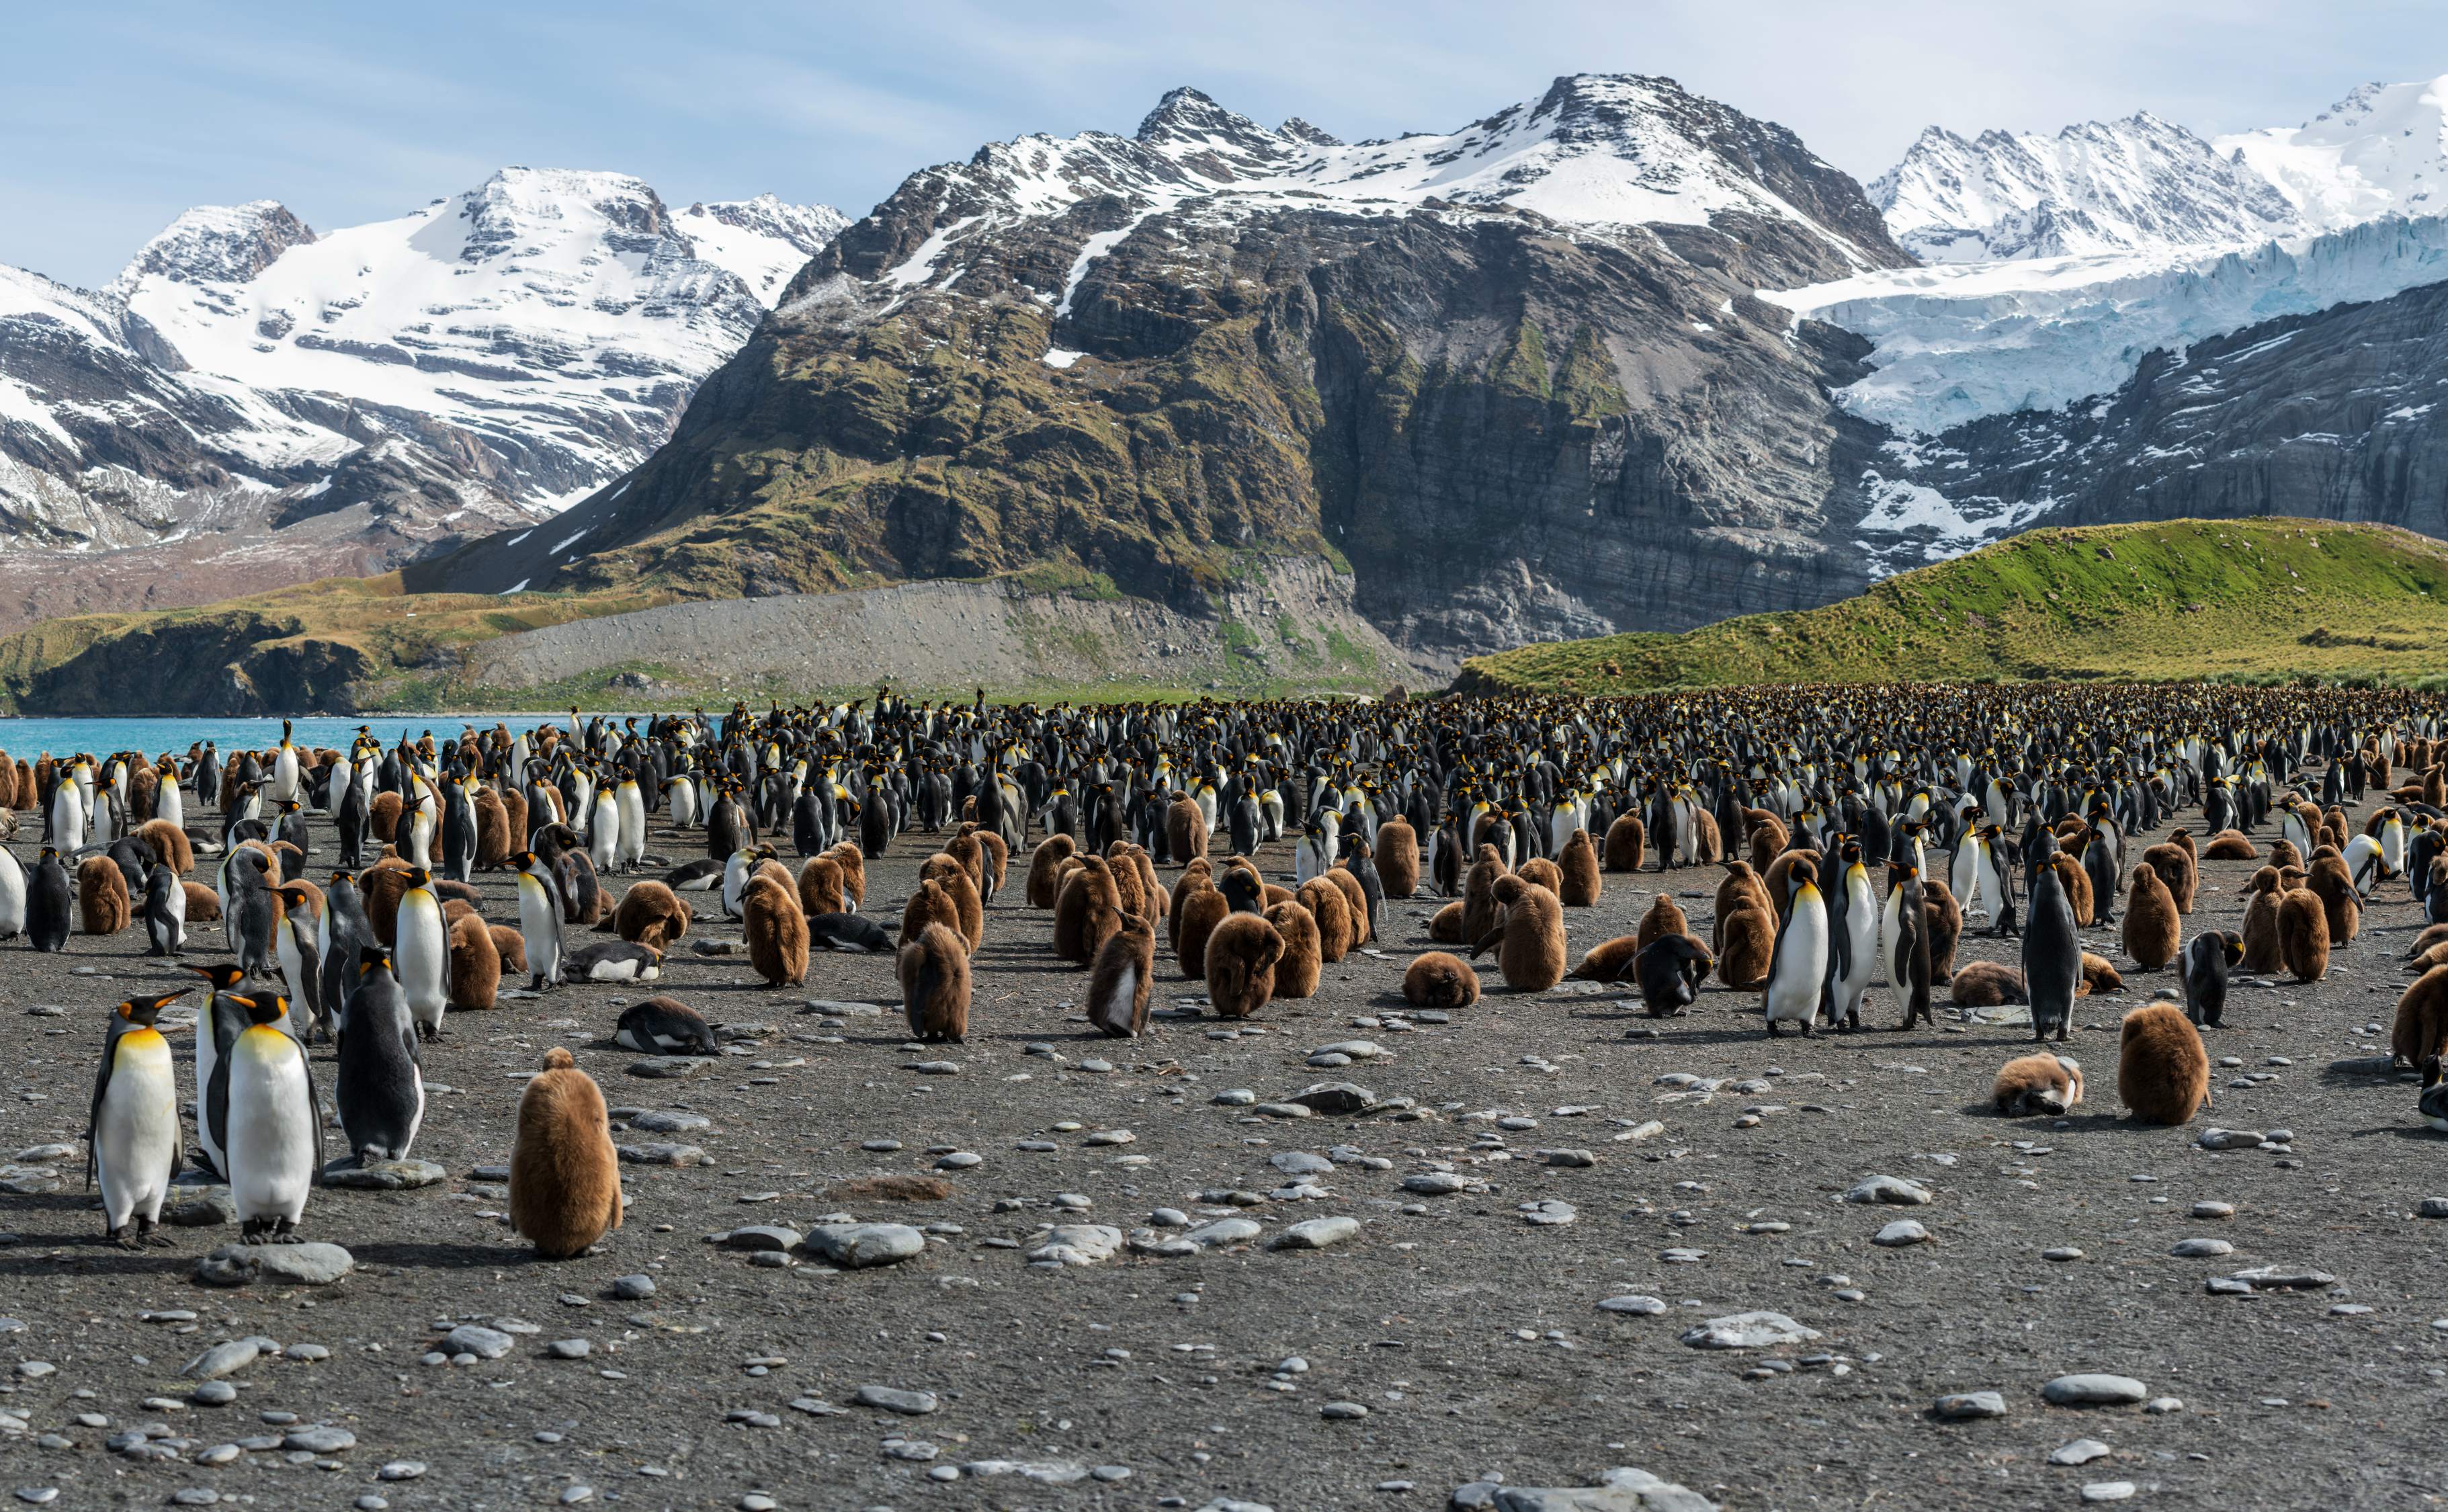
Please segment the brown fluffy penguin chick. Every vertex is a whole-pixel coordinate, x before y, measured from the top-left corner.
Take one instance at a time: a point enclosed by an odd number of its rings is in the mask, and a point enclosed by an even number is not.
[[[615,932],[623,940],[648,946],[659,951],[668,951],[672,942],[684,935],[694,919],[690,905],[662,882],[642,879],[628,887],[611,919]]]
[[[1009,860],[1009,848],[1003,836],[996,832],[977,827],[972,820],[962,825],[962,833],[974,834],[980,845],[983,872],[982,891],[989,901],[999,894],[1007,882]]]
[[[1124,915],[1153,918],[1143,893],[1141,877],[1131,856],[1129,842],[1117,840],[1105,852],[1109,875],[1113,878],[1118,907]]]
[[[975,828],[964,825],[943,846],[942,852],[955,858],[968,873],[972,884],[983,899],[986,894],[989,879],[988,858]]]
[[[1748,906],[1772,910],[1764,883],[1751,864],[1741,860],[1731,860],[1724,863],[1727,874],[1718,884],[1713,907],[1711,945],[1712,951],[1722,951],[1724,921],[1739,909]]]
[[[2186,1124],[2209,1101],[2209,1058],[2198,1032],[2176,1003],[2154,1003],[2132,1010],[2122,1020],[2117,1095],[2132,1115],[2142,1121],[2165,1125]]]
[[[1464,902],[1457,900],[1444,906],[1429,919],[1428,935],[1432,942],[1442,944],[1468,944],[1463,931],[1465,908]]]
[[[1092,855],[1083,859],[1081,874],[1069,885],[1081,890],[1079,956],[1073,958],[1082,967],[1089,967],[1106,940],[1119,929],[1124,916],[1112,868],[1103,858]]]
[[[2276,919],[2281,967],[2299,982],[2316,982],[2326,974],[2331,946],[2325,907],[2320,895],[2305,888],[2292,888],[2280,896]]]
[[[1397,817],[1385,820],[1378,828],[1375,858],[1384,893],[1387,898],[1408,898],[1416,895],[1421,871],[1421,853],[1415,830],[1406,820]]]
[[[1474,945],[1474,957],[1493,945],[1497,948],[1499,970],[1508,986],[1517,991],[1542,992],[1562,981],[1566,968],[1566,940],[1559,903],[1552,892],[1517,875],[1498,879],[1494,896],[1504,911],[1502,923]]]
[[[1347,903],[1351,942],[1354,947],[1368,943],[1372,937],[1367,895],[1356,877],[1346,868],[1337,863],[1312,881],[1322,881],[1339,890]]]
[[[1998,1113],[2009,1117],[2061,1115],[2083,1101],[2083,1081],[2079,1063],[2046,1053],[2036,1053],[2009,1061],[1999,1072],[1993,1085],[1993,1105]]]
[[[2427,925],[2415,939],[2409,947],[2407,953],[2409,959],[2419,958],[2444,943],[2448,943],[2448,923]]]
[[[1587,908],[1595,906],[1601,896],[1603,885],[1597,850],[1586,830],[1575,830],[1557,857],[1560,880],[1558,890],[1559,899],[1567,908]]]
[[[2165,842],[2146,848],[2143,856],[2145,866],[2156,872],[2166,887],[2173,906],[2180,915],[2190,915],[2197,880],[2195,860],[2190,851],[2178,844]]]
[[[2419,1068],[2426,1089],[2440,1081],[2440,1057],[2448,1051],[2448,966],[2431,968],[2406,987],[2397,1005],[2392,1031],[2392,1065]]]
[[[1194,799],[1184,795],[1174,800],[1166,812],[1167,837],[1169,852],[1177,865],[1207,853],[1210,834],[1202,811]]]
[[[496,1005],[503,964],[489,928],[481,918],[470,914],[450,924],[448,933],[448,1005],[453,1009],[490,1009]]]
[[[752,968],[771,987],[803,984],[808,970],[810,937],[807,919],[792,886],[769,876],[756,876],[742,888],[739,903],[747,951]]]
[[[194,871],[194,858],[191,843],[182,828],[164,819],[153,819],[142,824],[136,832],[159,862],[170,868],[174,874],[183,877]]]
[[[499,800],[505,812],[508,834],[514,837],[531,833],[527,819],[527,806],[524,795],[514,787],[503,793]]]
[[[826,855],[809,857],[803,864],[795,883],[803,909],[810,917],[845,911],[846,895],[843,875],[838,862]]]
[[[2247,860],[2258,859],[2258,853],[2248,838],[2240,832],[2233,829],[2227,829],[2212,836],[2201,852],[2201,859],[2228,860]]]
[[[2313,856],[2304,886],[2322,898],[2331,947],[2336,949],[2351,943],[2360,932],[2361,902],[2342,855],[2325,846]]]
[[[1495,883],[1509,872],[1494,845],[1482,842],[1464,879],[1463,902],[1464,938],[1474,942],[1495,925],[1498,906],[1494,894]]]
[[[1171,890],[1171,909],[1168,918],[1169,944],[1177,950],[1181,909],[1185,900],[1191,892],[1203,886],[1213,886],[1213,865],[1207,857],[1199,857],[1182,871]]]
[[[1931,943],[1932,979],[1934,983],[1950,981],[1955,972],[1955,956],[1963,929],[1963,910],[1943,878],[1931,876],[1922,878],[1924,922]]]
[[[530,976],[524,937],[517,928],[503,925],[489,925],[487,929],[495,948],[501,973],[515,981]]]
[[[130,898],[124,875],[115,861],[105,855],[89,857],[77,868],[78,918],[83,932],[88,935],[111,935],[128,928],[132,918]]]
[[[1158,878],[1150,853],[1144,847],[1134,844],[1130,848],[1130,857],[1141,880],[1142,891],[1148,903],[1148,909],[1144,915],[1152,925],[1164,920],[1170,910],[1170,894]]]
[[[2180,927],[2175,901],[2160,871],[2149,865],[2134,869],[2122,923],[2122,944],[2125,951],[2144,972],[2162,970],[2175,958],[2179,946]]]
[[[1264,1006],[1272,996],[1276,965],[1284,952],[1284,941],[1274,926],[1260,914],[1234,912],[1220,922],[1206,940],[1206,980],[1211,1006],[1219,1017],[1246,1020]]]
[[[959,859],[947,852],[936,852],[921,864],[920,876],[923,881],[935,881],[951,900],[955,908],[958,931],[965,940],[967,950],[973,952],[983,945],[984,905],[971,873]]]
[[[2265,865],[2255,872],[2247,885],[2247,901],[2241,930],[2243,941],[2242,971],[2258,974],[2284,969],[2278,921],[2283,891],[2280,868]]]
[[[1101,947],[1094,963],[1085,1008],[1090,1024],[1111,1038],[1136,1038],[1145,1032],[1151,1005],[1155,952],[1154,931],[1145,920],[1130,919]]]
[[[1763,810],[1750,810],[1746,812],[1749,834],[1747,865],[1755,872],[1765,870],[1790,844],[1790,832],[1782,820],[1772,813]]]
[[[1287,900],[1270,905],[1263,915],[1275,928],[1283,942],[1283,951],[1275,969],[1273,995],[1285,999],[1307,999],[1315,993],[1322,972],[1319,926],[1309,909],[1297,901]]]
[[[1687,917],[1669,892],[1661,890],[1656,894],[1637,924],[1635,933],[1635,952],[1666,935],[1674,934],[1691,935]]]
[[[464,918],[482,918],[481,911],[474,906],[459,898],[443,898],[439,901],[447,927]],[[597,932],[602,932],[609,928],[608,924]]]
[[[369,805],[369,831],[373,843],[379,846],[391,844],[397,833],[398,822],[406,802],[401,794],[390,790],[373,794]]]
[[[855,842],[845,840],[829,849],[825,854],[834,860],[841,869],[845,894],[849,904],[849,911],[863,910],[867,890],[865,857]]]
[[[1950,1001],[1954,1005],[1982,1007],[2028,1002],[2028,994],[2021,971],[2009,966],[1988,961],[1975,961],[1966,964],[1953,978],[1950,985]]]
[[[960,933],[960,917],[957,905],[945,885],[933,878],[922,878],[905,906],[896,947],[908,946],[915,942],[929,925],[940,924]]]
[[[1777,928],[1774,914],[1765,908],[1746,905],[1722,920],[1716,969],[1722,984],[1740,992],[1762,988],[1769,978]]]
[[[1614,982],[1619,979],[1647,943],[1636,936],[1626,935],[1612,938],[1589,949],[1569,974],[1570,979],[1604,982]]]
[[[410,887],[411,871],[405,862],[387,857],[361,871],[356,878],[368,921],[377,940],[387,947],[395,947],[396,917],[401,899]]]
[[[1560,900],[1563,878],[1560,868],[1553,861],[1542,857],[1530,857],[1517,869],[1516,874],[1557,894]]]
[[[622,1222],[622,1206],[617,1155],[611,1139],[604,1100],[595,1081],[577,1068],[567,1048],[554,1045],[544,1057],[544,1072],[528,1082],[520,1101],[508,1182],[508,1207],[512,1229],[532,1242],[545,1258],[570,1258],[581,1254]]]
[[[476,823],[477,838],[474,864],[479,871],[498,871],[504,868],[510,851],[511,831],[507,807],[490,787],[479,787],[472,801]]]
[[[1468,963],[1447,952],[1430,951],[1416,958],[1406,970],[1403,988],[1406,1000],[1415,1007],[1444,1009],[1470,1006],[1480,999],[1481,985],[1475,970]]]
[[[2301,852],[2292,841],[2283,838],[2273,843],[2268,858],[2269,866],[2283,870],[2289,867],[2301,869],[2305,863]]]
[[[2121,975],[2107,959],[2092,952],[2084,951],[2080,955],[2081,975],[2076,991],[2077,996],[2121,991],[2124,985]]]
[[[1616,817],[1608,828],[1604,843],[1605,871],[1619,872],[1640,871],[1645,861],[1645,825],[1636,814],[1625,813]]]
[[[966,1034],[971,996],[971,978],[967,946],[959,932],[939,923],[928,923],[915,939],[901,947],[897,959],[898,978],[911,1037],[923,1043],[963,1043]]]
[[[1340,963],[1356,945],[1350,904],[1342,890],[1319,876],[1301,885],[1293,898],[1310,912],[1317,929],[1321,961],[1326,964]]]
[[[1214,929],[1233,912],[1229,900],[1214,885],[1202,885],[1179,900],[1175,948],[1182,977],[1198,981],[1206,976],[1206,947]]]
[[[2056,872],[2070,903],[2077,928],[2088,928],[2093,925],[2094,917],[2094,903],[2092,884],[2087,871],[2074,856],[2060,851],[2049,857],[2050,864]]]
[[[209,886],[186,880],[181,884],[185,895],[185,921],[190,926],[220,921],[221,914],[220,897]]]
[[[1724,849],[1720,830],[1712,813],[1705,809],[1694,811],[1693,817],[1694,839],[1694,861],[1698,864],[1716,864],[1724,858]]]

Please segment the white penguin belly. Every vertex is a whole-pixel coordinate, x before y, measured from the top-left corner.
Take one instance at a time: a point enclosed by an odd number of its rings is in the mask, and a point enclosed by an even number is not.
[[[96,1125],[97,1167],[109,1228],[118,1229],[136,1216],[157,1221],[178,1161],[181,1134],[174,1066],[169,1047],[158,1033],[147,1032],[124,1035],[112,1051],[116,1062]]]
[[[284,1035],[273,1043],[243,1043],[235,1051],[229,1078],[228,1158],[231,1196],[240,1219],[285,1217],[294,1223],[302,1214],[314,1175],[315,1139],[312,1120],[320,1115],[313,1104],[304,1062]]]
[[[397,918],[395,957],[401,988],[413,1017],[420,1023],[440,1024],[447,997],[448,948],[439,908],[430,902],[421,900],[415,903],[404,902]]]

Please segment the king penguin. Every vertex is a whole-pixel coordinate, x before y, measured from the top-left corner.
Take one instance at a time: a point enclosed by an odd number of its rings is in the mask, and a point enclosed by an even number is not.
[[[563,909],[549,867],[533,851],[526,851],[511,859],[517,871],[521,930],[525,942],[531,977],[530,990],[544,991],[558,984],[563,947]]]
[[[162,1207],[179,1165],[182,1146],[175,1067],[170,1046],[155,1025],[161,1008],[192,988],[182,988],[168,993],[120,1003],[105,1041],[89,1110],[87,1183],[100,1179],[108,1238],[124,1250],[170,1242],[156,1233]]]
[[[147,955],[157,957],[178,957],[184,952],[185,890],[182,883],[168,865],[156,861],[148,874],[144,896],[144,918],[150,944]],[[0,935],[6,935],[6,877],[0,876]],[[0,863],[0,872],[5,872],[8,864]]]
[[[395,925],[395,962],[398,980],[420,1035],[430,1040],[439,1036],[448,996],[449,956],[446,922],[429,872],[418,868],[411,872],[410,886],[400,899]]]
[[[322,1123],[305,1047],[281,1028],[289,1007],[277,994],[232,999],[245,1008],[250,1022],[217,1064],[205,1094],[204,1121],[225,1153],[231,1197],[241,1224],[241,1242],[293,1242],[310,1191],[322,1170]]]
[[[375,947],[360,950],[354,990],[347,1002],[339,1042],[335,1095],[340,1120],[357,1163],[405,1159],[419,1129],[426,1104],[421,1077],[418,1028],[386,954]]]
[[[41,852],[27,886],[24,928],[32,949],[42,952],[58,952],[64,950],[73,926],[72,909],[73,890],[56,847],[45,846]]]
[[[1797,861],[1788,877],[1791,901],[1785,920],[1777,934],[1763,1003],[1767,1033],[1775,1038],[1780,1022],[1796,1022],[1807,1038],[1819,1007],[1830,953],[1828,909],[1817,886],[1816,868],[1807,861]]]
[[[22,865],[4,845],[0,845],[0,940],[12,939],[26,932],[28,924],[28,876]]]
[[[1826,1005],[1830,1026],[1848,1031],[1860,1028],[1859,1010],[1879,967],[1880,910],[1860,843],[1848,840],[1840,848],[1835,883],[1827,895],[1830,923],[1830,947]]]
[[[241,1000],[230,994],[246,977],[235,964],[221,963],[211,966],[187,967],[209,984],[213,994],[198,1017],[196,1035],[197,1118],[199,1141],[206,1159],[217,1173],[226,1174],[222,1145],[205,1118],[203,1100],[220,1062],[249,1021]]]

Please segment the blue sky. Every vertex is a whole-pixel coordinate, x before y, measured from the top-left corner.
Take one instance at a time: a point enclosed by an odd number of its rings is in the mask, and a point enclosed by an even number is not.
[[[863,213],[910,170],[1025,131],[1130,130],[1165,87],[1188,83],[1269,124],[1294,113],[1348,139],[1457,127],[1578,70],[1654,72],[1794,128],[1825,158],[1866,180],[1891,163],[1924,124],[2036,129],[2145,108],[2205,132],[2301,122],[2366,79],[2404,80],[2448,71],[2448,7],[2366,0],[2055,0],[2051,3],[1662,0],[1642,4],[1235,0],[1232,5],[874,3],[430,3],[418,6],[139,3],[0,6],[0,259],[87,286],[106,281],[140,243],[188,204],[277,198],[316,227],[383,219],[476,184],[502,163],[618,169],[641,176],[674,204],[770,192]]]

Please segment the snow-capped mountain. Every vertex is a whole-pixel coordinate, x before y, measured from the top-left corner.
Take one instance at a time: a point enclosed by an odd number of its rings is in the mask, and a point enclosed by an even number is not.
[[[1925,130],[1901,163],[1867,187],[1898,242],[1927,262],[1957,262],[2232,247],[2304,230],[2296,204],[2254,166],[2184,128],[2143,112],[2123,121],[2072,124],[2052,137],[1990,130],[1969,140],[1934,125]]]
[[[105,290],[76,292],[22,270],[0,270],[0,535],[17,560],[44,547],[87,551],[177,545],[174,561],[214,557],[254,587],[295,575],[273,547],[304,521],[325,520],[291,544],[308,549],[305,575],[395,565],[438,541],[547,513],[634,468],[667,435],[695,386],[746,340],[789,278],[845,221],[836,211],[761,199],[670,210],[643,182],[619,174],[508,168],[475,188],[393,220],[318,235],[276,201],[190,210],[144,246]],[[12,603],[34,571],[0,567],[0,624],[53,605]]]
[[[2448,213],[2448,75],[2429,80],[2396,85],[2367,84],[2299,127],[2264,130],[2216,138],[2212,144],[2220,153],[2235,156],[2279,188],[2309,230],[2335,230],[2392,214],[2418,217]]]

